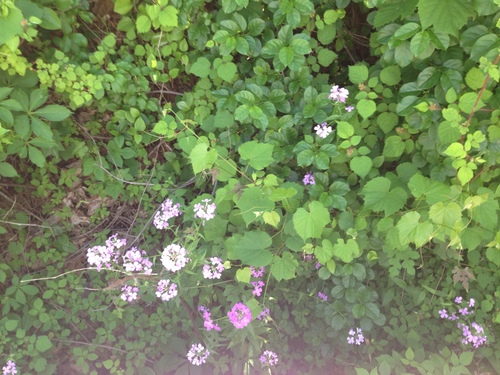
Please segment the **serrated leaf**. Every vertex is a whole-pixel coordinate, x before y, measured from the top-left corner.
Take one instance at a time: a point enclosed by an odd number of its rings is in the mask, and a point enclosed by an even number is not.
[[[189,73],[193,74],[201,78],[207,77],[208,76],[210,72],[211,64],[209,60],[207,58],[203,57],[198,57],[198,59],[193,64],[190,69]]]
[[[479,89],[483,86],[485,78],[484,74],[480,69],[476,67],[472,67],[467,74],[465,78],[465,81],[468,87],[469,86],[472,90],[476,90]]]
[[[450,34],[456,36],[458,32],[467,22],[469,17],[473,17],[475,14],[473,4],[467,0],[419,0],[418,5],[418,11],[423,29],[433,26],[436,31]]]
[[[136,24],[137,32],[140,33],[146,33],[149,31],[150,31],[152,24],[151,25],[151,20],[145,15],[142,14],[137,17]]]
[[[333,251],[334,255],[340,259],[345,263],[349,263],[353,261],[353,260],[361,255],[361,252],[358,245],[356,241],[352,239],[348,239],[345,243],[343,239],[338,239],[336,244],[333,247]]]
[[[271,237],[267,233],[260,231],[251,231],[245,233],[235,246],[237,258],[245,264],[256,267],[266,266],[266,265],[270,264],[273,259],[272,253],[268,250],[272,243]]]
[[[405,149],[405,145],[401,137],[396,135],[394,136],[387,137],[384,144],[383,155],[384,156],[388,158],[399,158],[403,153]]]
[[[69,109],[60,105],[48,105],[35,111],[36,112],[33,113],[50,121],[61,121],[69,117],[73,113]]]
[[[271,274],[275,277],[277,281],[284,280],[289,280],[295,277],[295,271],[299,264],[298,262],[292,254],[288,252],[284,252],[282,256],[274,256],[273,262],[271,270]]]
[[[251,187],[245,189],[237,203],[237,205],[241,212],[241,214],[247,226],[258,218],[261,213],[266,212],[272,211],[275,206],[274,202],[269,198],[268,194],[264,193],[261,188],[257,187]]]
[[[191,162],[194,174],[200,173],[203,170],[211,168],[217,157],[217,152],[214,148],[208,151],[208,146],[205,142],[200,142],[192,149],[189,155],[189,158]]]
[[[316,246],[314,250],[314,254],[319,263],[323,264],[324,265],[333,257],[334,251],[332,243],[328,240],[323,240],[322,242],[322,246]]]
[[[303,208],[297,209],[293,216],[293,224],[295,230],[304,241],[310,238],[320,238],[323,230],[330,221],[330,215],[327,209],[318,201],[313,201],[308,205],[309,211]]]
[[[430,207],[429,212],[429,216],[431,221],[439,225],[442,225],[448,228],[453,228],[456,222],[461,219],[462,215],[460,206],[454,202],[442,203],[444,202],[438,202]]]
[[[278,54],[280,62],[285,66],[289,66],[293,60],[294,58],[294,52],[292,48],[290,47],[283,47],[279,50],[279,54]]]
[[[277,228],[280,221],[280,217],[278,213],[274,211],[270,211],[272,212],[264,212],[263,214],[263,218],[265,223]]]
[[[46,160],[44,156],[40,150],[30,145],[28,145],[28,153],[30,161],[34,163],[36,165],[41,168],[45,165],[46,161]]]
[[[360,99],[356,105],[357,112],[364,118],[362,119],[366,119],[372,115],[376,110],[376,105],[374,101],[366,99]]]
[[[272,155],[274,147],[272,144],[268,144],[260,143],[256,141],[251,141],[243,144],[238,148],[238,152],[243,160],[247,160],[249,165],[253,168],[257,170],[261,170],[273,163],[274,159]]]
[[[365,197],[365,206],[376,212],[384,211],[386,216],[388,216],[396,212],[402,208],[406,202],[407,198],[407,194],[402,188],[398,187],[394,189],[390,189],[391,184],[390,180],[384,177],[377,177],[368,182],[363,188],[361,192]]]
[[[417,248],[422,246],[430,240],[434,229],[432,224],[430,222],[426,222],[420,223],[420,214],[414,211],[406,213],[397,223],[397,227],[399,232],[399,239],[402,245],[405,245],[411,242],[415,243]]]
[[[122,15],[123,15],[129,12],[133,7],[133,5],[131,0],[116,0],[114,6],[114,11],[119,14]]]
[[[5,162],[0,162],[0,176],[7,177],[14,177],[18,176],[18,174],[14,167],[9,163]]]

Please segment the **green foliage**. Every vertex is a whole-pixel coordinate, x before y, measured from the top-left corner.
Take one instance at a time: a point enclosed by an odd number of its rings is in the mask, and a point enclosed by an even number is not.
[[[160,0],[155,2],[115,0],[107,19],[86,1],[0,0],[0,105],[0,192],[6,203],[0,206],[0,234],[5,234],[5,263],[0,265],[1,306],[0,345],[2,353],[15,359],[23,373],[67,373],[66,362],[83,373],[266,373],[258,359],[263,350],[275,350],[281,358],[273,373],[332,371],[372,374],[407,373],[498,373],[500,235],[498,219],[500,147],[498,1],[433,0],[337,1]],[[177,240],[190,243],[191,268],[174,276],[179,286],[179,297],[167,303],[155,300],[153,278],[82,270],[87,249],[117,231],[124,232],[161,267],[157,250]],[[476,351],[462,344],[455,325],[442,323],[438,311],[447,307],[455,296],[466,293],[475,299],[475,320],[485,328],[489,343]],[[163,233],[150,226],[155,212],[166,197],[191,207]],[[250,307],[254,319],[245,329],[235,330],[226,319],[228,309],[241,300]],[[193,223],[193,205],[210,196],[217,203],[216,217],[201,228]],[[224,279],[210,284],[200,276],[205,259],[218,256],[225,261]],[[195,339],[213,353],[201,369],[186,362],[186,354]],[[114,290],[123,285],[139,285],[144,300],[131,304],[124,303]],[[205,331],[197,306],[209,306],[222,331]],[[252,267],[265,267],[263,295],[252,294]],[[361,327],[367,340],[361,347],[346,343],[350,328]],[[346,102],[330,98],[333,84],[350,90]],[[325,123],[333,129],[325,138],[315,133],[314,126]],[[314,184],[304,184],[305,173],[314,178]],[[270,317],[256,319],[268,307]],[[317,298],[320,291],[329,301]]]

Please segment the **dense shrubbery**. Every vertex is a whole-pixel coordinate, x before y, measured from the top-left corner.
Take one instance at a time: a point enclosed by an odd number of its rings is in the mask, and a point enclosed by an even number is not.
[[[371,374],[500,373],[500,273],[499,187],[500,136],[499,5],[497,0],[373,0],[369,1],[263,0],[123,0],[92,2],[77,0],[0,0],[0,232],[2,236],[0,345],[5,374],[16,364],[20,374],[86,373],[137,374],[344,373]]]

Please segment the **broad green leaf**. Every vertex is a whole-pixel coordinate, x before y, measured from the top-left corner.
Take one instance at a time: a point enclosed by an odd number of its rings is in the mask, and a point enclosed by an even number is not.
[[[231,82],[236,74],[237,70],[237,69],[236,65],[232,62],[226,62],[218,66],[217,71],[218,76],[224,80],[224,81]]]
[[[384,211],[386,216],[392,215],[403,207],[407,199],[407,194],[402,188],[398,187],[394,189],[390,189],[391,184],[390,180],[384,177],[376,177],[367,183],[362,189],[361,194],[365,196],[365,207],[374,210],[372,211],[379,212]]]
[[[114,6],[114,11],[119,14],[122,15],[123,15],[129,12],[133,7],[133,5],[131,0],[116,0]]]
[[[261,216],[263,212],[269,212],[273,210],[275,206],[274,202],[269,198],[268,194],[264,193],[260,187],[251,187],[245,189],[242,194],[236,205],[241,210],[241,214],[247,226]]]
[[[327,209],[318,201],[309,202],[309,211],[303,208],[297,209],[293,216],[293,221],[294,229],[305,242],[309,238],[320,238],[323,230],[330,221],[330,215]]]
[[[290,65],[294,58],[294,50],[290,47],[282,47],[279,51],[279,59],[283,65],[288,66]]]
[[[275,277],[277,281],[284,280],[289,280],[295,277],[295,271],[299,264],[293,255],[289,252],[285,252],[282,256],[275,256],[272,263],[271,274]]]
[[[376,110],[376,105],[374,101],[366,99],[360,99],[356,105],[357,112],[364,118],[362,119],[366,119],[372,115]]]
[[[415,56],[419,56],[427,50],[431,44],[430,36],[428,32],[425,30],[416,34],[412,39],[410,43],[410,50]]]
[[[445,202],[438,202],[430,207],[429,212],[429,216],[432,221],[437,224],[444,226],[448,228],[453,228],[456,222],[462,218],[461,209],[457,203],[453,202],[443,203]]]
[[[348,68],[349,80],[354,84],[358,84],[366,82],[368,79],[369,73],[368,68],[364,65],[359,64],[361,65],[349,66]]]
[[[480,69],[476,67],[472,67],[467,74],[465,78],[465,81],[468,87],[469,86],[472,90],[476,90],[479,89],[483,86],[485,78],[484,74]]]
[[[401,218],[397,224],[397,226],[399,233],[399,239],[402,245],[405,245],[411,242],[415,243],[417,248],[422,246],[430,240],[434,229],[432,224],[430,222],[426,222],[420,223],[420,214],[414,211],[412,212],[408,212]]]
[[[40,25],[40,26],[45,29],[50,30],[57,30],[61,29],[61,21],[58,16],[56,12],[52,9],[44,6],[43,11],[42,21]]]
[[[392,65],[394,66],[389,66],[384,68],[380,73],[380,80],[385,84],[389,86],[393,86],[397,84],[401,81],[401,68],[396,65]]]
[[[481,37],[475,41],[472,47],[470,56],[473,61],[479,62],[482,57],[487,55],[491,51],[495,50],[500,44],[500,40],[496,34],[488,34]]]
[[[443,153],[448,156],[455,158],[465,158],[467,154],[464,148],[464,147],[465,146],[458,142],[453,142],[455,143],[450,144],[447,148]]]
[[[405,149],[405,145],[401,137],[396,135],[394,136],[387,137],[384,144],[383,155],[388,158],[399,158],[403,153]]]
[[[165,27],[177,27],[178,25],[178,16],[177,18],[178,11],[177,9],[170,5],[168,5],[161,11],[158,17],[158,19],[161,25]]]
[[[235,246],[237,258],[243,263],[251,266],[258,267],[269,265],[273,259],[273,255],[268,249],[272,243],[271,237],[267,233],[260,231],[251,231],[245,233]]]
[[[200,173],[203,170],[211,168],[217,157],[217,151],[214,149],[208,150],[208,146],[205,142],[200,142],[192,149],[189,155],[189,158],[191,162],[194,174]]]
[[[359,157],[354,157],[350,162],[350,167],[352,171],[362,178],[366,177],[373,165],[372,159],[367,156],[361,156]]]
[[[340,121],[337,125],[337,133],[339,137],[343,139],[347,139],[353,135],[354,133],[354,127],[349,123],[344,121]]]
[[[52,348],[53,345],[48,336],[44,335],[42,336],[38,336],[36,342],[35,346],[38,352],[45,352]]]
[[[408,39],[417,33],[421,28],[419,24],[415,22],[408,22],[402,26],[395,32],[394,37],[401,40],[405,40]]]
[[[33,113],[50,121],[61,121],[69,117],[72,112],[67,108],[60,105],[48,105],[35,111],[36,112]]]
[[[333,257],[334,251],[332,243],[328,240],[327,241],[326,239],[322,241],[322,246],[316,246],[314,250],[314,254],[319,263],[323,264],[324,265]]]
[[[377,124],[385,134],[387,134],[398,124],[399,118],[395,113],[389,112],[384,112],[377,116]]]
[[[201,78],[209,76],[211,64],[209,60],[207,58],[203,57],[198,57],[198,59],[193,64],[189,72]]]
[[[333,62],[338,56],[336,53],[330,50],[326,49],[321,49],[318,54],[318,63],[323,66],[326,67],[330,66]]]
[[[324,21],[326,25],[330,25],[336,22],[339,17],[339,13],[335,10],[329,9],[330,10],[326,10],[324,14]]]
[[[462,185],[464,185],[471,181],[474,175],[474,173],[472,169],[467,166],[462,166],[464,167],[460,167],[457,172],[457,177]]]
[[[295,38],[297,39],[293,39],[290,45],[290,46],[294,52],[299,54],[304,55],[311,53],[311,47],[309,41],[306,40],[302,38]]]
[[[265,223],[277,228],[279,223],[281,219],[279,215],[276,211],[273,211],[269,212],[264,212],[263,214],[263,218]]]
[[[498,223],[499,214],[498,213],[499,208],[499,204],[498,200],[494,198],[492,193],[489,191],[487,201],[481,204],[472,211],[472,218],[476,221],[480,223],[483,227],[491,230],[495,229]]]
[[[238,152],[243,160],[247,160],[249,165],[253,168],[257,170],[261,170],[273,163],[274,159],[272,155],[274,147],[272,144],[268,144],[260,143],[256,141],[251,141],[243,144],[238,148]]]
[[[140,33],[146,33],[149,31],[150,31],[152,25],[150,20],[148,16],[142,14],[137,17],[136,24],[137,32]]]
[[[28,145],[28,152],[30,161],[34,163],[36,165],[41,168],[45,165],[46,161],[45,157],[44,156],[40,150],[30,145]]]
[[[333,254],[345,263],[350,263],[354,259],[360,256],[361,254],[358,244],[355,240],[349,239],[345,243],[343,239],[338,239],[336,244],[333,247]]]
[[[404,19],[410,15],[413,14],[419,0],[388,0],[381,3],[377,12],[374,19],[374,26],[378,28],[379,27],[385,25],[394,21],[399,18]]]
[[[236,272],[236,280],[239,282],[241,282],[249,284],[251,279],[251,271],[250,267],[245,267],[241,269],[238,269]]]
[[[5,162],[0,162],[0,176],[7,177],[14,177],[18,176],[18,174],[14,167],[9,163]]]
[[[464,113],[468,114],[472,113],[473,110],[476,111],[484,106],[483,100],[479,99],[478,101],[478,94],[474,92],[467,92],[469,93],[465,93],[460,97],[459,102],[459,107]]]
[[[423,30],[433,26],[436,31],[450,34],[456,36],[461,28],[467,23],[468,19],[475,16],[474,7],[472,3],[467,0],[419,0],[418,5],[418,10]]]

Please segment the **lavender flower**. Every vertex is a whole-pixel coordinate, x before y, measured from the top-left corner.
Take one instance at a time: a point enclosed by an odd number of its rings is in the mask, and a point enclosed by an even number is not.
[[[106,246],[109,248],[114,248],[118,249],[125,246],[127,241],[125,240],[127,239],[119,239],[117,234],[114,234],[106,240]]]
[[[352,106],[348,106],[345,108],[347,112],[352,112],[354,109],[354,107]]]
[[[328,300],[328,296],[325,294],[321,292],[318,292],[318,297],[324,301],[327,302]]]
[[[208,350],[204,348],[204,346],[199,343],[200,344],[193,344],[191,348],[187,354],[187,358],[191,364],[199,366],[200,365],[206,362],[206,360],[210,354]]]
[[[160,209],[156,212],[153,223],[157,229],[166,229],[169,225],[168,221],[170,218],[179,216],[182,214],[180,210],[180,203],[174,204],[171,199],[166,199],[161,205]]]
[[[211,330],[220,331],[220,327],[216,324],[215,325],[213,321],[211,318],[211,314],[208,308],[207,308],[203,306],[199,306],[198,309],[203,314],[204,322],[204,327],[209,331]]]
[[[126,285],[122,287],[122,293],[120,297],[125,301],[127,302],[131,302],[137,299],[139,288],[135,286]]]
[[[462,334],[463,336],[462,341],[463,345],[472,344],[475,349],[487,342],[487,337],[484,333],[484,328],[475,322],[474,321],[471,325],[474,331],[474,333],[469,326],[461,323],[457,323],[457,327],[462,329]]]
[[[165,248],[161,256],[161,261],[163,265],[168,271],[175,272],[180,270],[186,265],[189,260],[187,256],[187,250],[181,246],[176,244],[171,244]]]
[[[12,374],[13,375],[17,374],[17,370],[15,362],[11,361],[13,360],[9,360],[6,362],[6,366],[2,367],[3,372],[2,375],[8,375]]]
[[[90,265],[95,265],[99,273],[103,267],[108,269],[112,268],[112,264],[117,262],[118,257],[119,253],[114,247],[102,246],[95,246],[87,250],[87,260]]]
[[[158,282],[156,294],[157,297],[162,299],[163,301],[167,301],[177,296],[178,291],[177,290],[177,284],[174,283],[169,280],[167,280],[163,279]]]
[[[252,319],[251,311],[247,306],[240,302],[237,302],[233,307],[228,313],[229,321],[238,329],[242,329],[250,323]]]
[[[344,88],[340,88],[338,85],[334,85],[331,89],[331,93],[329,94],[329,98],[333,101],[335,101],[345,103],[347,98],[349,94],[348,90]]]
[[[330,134],[332,131],[332,127],[327,125],[327,123],[323,123],[315,126],[314,129],[315,130],[317,135],[321,138],[327,138]]]
[[[138,248],[133,247],[124,254],[123,259],[123,266],[127,272],[142,272],[147,275],[152,274],[152,262],[146,257],[147,255],[145,251],[137,249]]]
[[[265,269],[264,267],[259,267],[258,269],[252,266],[250,266],[251,271],[251,275],[256,278],[262,277],[264,273]]]
[[[438,311],[440,315],[440,319],[441,318],[443,319],[448,318],[448,314],[446,310],[447,309],[443,309]]]
[[[252,284],[250,285],[254,286],[254,290],[252,292],[253,295],[260,296],[262,292],[262,290],[265,284],[263,281],[255,281],[250,283]]]
[[[314,177],[312,173],[308,172],[309,173],[306,173],[303,179],[304,186],[305,185],[315,185],[315,181]]]
[[[211,279],[220,279],[223,271],[224,271],[224,266],[222,262],[221,258],[215,257],[211,257],[210,260],[210,264],[206,263],[203,267],[202,273],[203,273],[204,278]]]
[[[356,328],[356,330],[350,328],[349,335],[347,338],[347,342],[350,344],[361,345],[364,341],[365,340],[361,329],[360,328]]]
[[[211,220],[211,219],[215,218],[215,213],[216,207],[215,203],[210,203],[212,199],[205,199],[201,201],[203,202],[202,203],[198,203],[194,205],[194,217],[203,219],[202,224],[203,225],[205,225],[205,221]]]
[[[272,366],[277,364],[278,362],[278,357],[276,353],[269,350],[267,350],[263,352],[259,360],[264,366]]]
[[[270,314],[270,309],[267,307],[265,307],[259,314],[257,318],[259,320],[267,320],[269,318]]]

